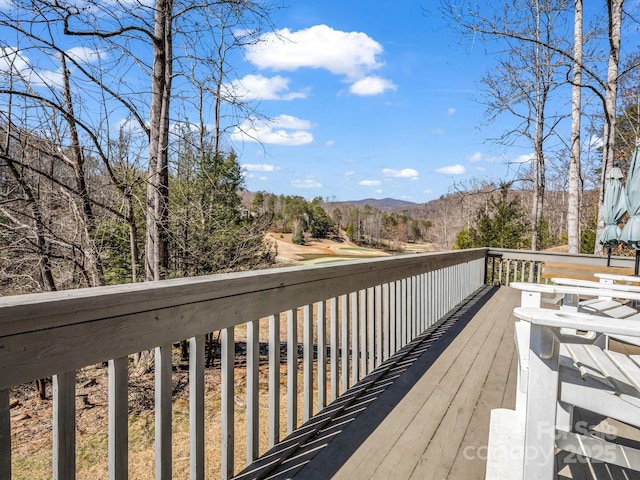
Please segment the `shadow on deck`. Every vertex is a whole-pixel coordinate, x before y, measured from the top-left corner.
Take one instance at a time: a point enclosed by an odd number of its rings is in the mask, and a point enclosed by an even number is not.
[[[519,293],[508,288],[486,287],[477,291],[472,297],[452,311],[443,319],[357,384],[351,390],[234,478],[243,480],[252,478],[343,479],[387,478],[402,479],[483,479],[484,475],[490,409],[500,407],[513,408],[515,403],[515,355],[512,310],[519,302]]]

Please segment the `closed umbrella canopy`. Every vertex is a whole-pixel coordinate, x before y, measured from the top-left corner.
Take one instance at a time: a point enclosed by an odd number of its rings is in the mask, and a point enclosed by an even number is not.
[[[640,249],[640,162],[638,145],[636,145],[632,157],[626,181],[625,190],[625,194],[628,212],[630,217],[623,229],[620,237],[620,241],[625,243],[628,247],[636,250]]]
[[[623,189],[622,180],[623,176],[622,171],[617,167],[613,167],[607,175],[605,189],[603,217],[604,217],[605,227],[599,242],[605,247],[609,248],[614,247],[620,243],[621,230],[618,225],[627,210],[625,194],[623,196]]]

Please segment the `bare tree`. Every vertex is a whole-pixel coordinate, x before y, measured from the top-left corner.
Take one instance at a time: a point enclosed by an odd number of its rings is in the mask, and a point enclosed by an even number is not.
[[[619,75],[622,16],[624,0],[607,0],[608,24],[609,32],[608,36],[609,46],[609,52],[607,74],[605,86],[603,142],[603,157],[601,172],[601,180],[599,192],[598,211],[598,221],[596,233],[596,238],[600,238],[604,227],[603,209],[604,207],[605,179],[613,166],[614,158],[615,134],[615,126],[617,114],[617,99]],[[602,253],[603,249],[602,245],[596,240],[594,254]]]
[[[567,215],[568,248],[570,253],[579,253],[580,249],[580,170],[581,164],[580,160],[581,148],[580,142],[581,118],[582,66],[583,44],[583,0],[574,0],[574,53],[572,87],[571,116],[572,121],[571,125],[570,156]]]

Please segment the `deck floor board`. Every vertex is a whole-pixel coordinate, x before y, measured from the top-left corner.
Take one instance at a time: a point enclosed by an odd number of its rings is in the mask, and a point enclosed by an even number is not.
[[[342,480],[388,479],[479,480],[484,478],[490,411],[495,408],[515,408],[517,353],[515,348],[513,308],[520,304],[520,292],[507,287],[501,287],[469,318],[445,334],[436,348],[417,348],[410,358],[404,359],[392,368],[394,374],[374,388],[323,429],[318,438],[302,447],[297,455],[286,460],[267,479],[323,480],[327,479]],[[593,474],[594,466],[577,464],[567,466],[558,474],[557,479],[619,478],[614,475]],[[635,474],[621,478],[636,478]]]
[[[381,398],[375,401],[396,401],[391,410],[365,438],[358,438],[355,425],[350,425],[340,434],[346,437],[355,433],[353,442],[361,442],[346,461],[342,460],[340,466],[330,465],[331,445],[295,474],[296,479],[328,478],[339,479],[447,479],[484,479],[484,458],[489,426],[489,413],[492,408],[503,407],[513,408],[515,396],[515,354],[512,310],[519,302],[519,293],[504,286],[492,296],[430,366],[413,380],[413,384],[398,398]],[[366,414],[360,420],[366,424]]]

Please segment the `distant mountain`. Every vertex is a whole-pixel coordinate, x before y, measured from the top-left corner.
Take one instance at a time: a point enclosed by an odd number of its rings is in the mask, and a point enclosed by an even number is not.
[[[401,211],[405,209],[416,207],[420,205],[416,203],[412,202],[389,198],[380,199],[368,198],[369,199],[334,202],[325,202],[325,205],[331,205],[346,204],[360,207],[367,205],[377,208],[383,211]]]

